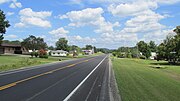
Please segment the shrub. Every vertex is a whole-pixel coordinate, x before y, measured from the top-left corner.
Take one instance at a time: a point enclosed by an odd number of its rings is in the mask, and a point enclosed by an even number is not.
[[[126,56],[128,58],[132,58],[132,57],[131,53],[127,53]]]
[[[35,52],[31,52],[31,57],[34,57],[35,56]]]
[[[39,58],[48,58],[47,52],[45,50],[41,49],[40,51],[39,49]]]
[[[140,59],[146,59],[146,56],[142,55],[141,54]]]
[[[116,54],[118,58],[125,58],[125,57],[121,52],[117,52]]]
[[[116,56],[116,52],[112,52],[112,55],[115,56]]]
[[[40,55],[39,58],[48,58],[48,57],[47,53],[46,55]]]
[[[38,55],[38,52],[36,52],[34,53],[35,57],[38,57],[39,53]]]
[[[51,56],[51,50],[49,53],[49,56]]]

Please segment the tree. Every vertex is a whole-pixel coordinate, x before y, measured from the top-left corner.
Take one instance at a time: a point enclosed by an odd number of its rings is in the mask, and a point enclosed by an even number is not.
[[[10,25],[8,19],[7,21],[4,13],[1,9],[0,11],[0,46],[2,42],[2,40],[5,38],[3,36],[6,32],[6,28],[10,27]]]
[[[175,30],[174,28],[174,32],[177,34],[174,36],[173,42],[175,46],[174,49],[174,51],[176,53],[174,53],[176,60],[174,61],[179,62],[180,62],[180,26],[177,26]]]
[[[69,51],[68,46],[68,40],[67,40],[64,38],[60,38],[56,43],[56,49],[59,50]]]
[[[94,47],[91,45],[86,45],[86,49],[89,50],[90,50]]]
[[[180,26],[177,26],[173,31],[177,34],[175,35],[168,35],[164,41],[158,46],[158,59],[163,59],[169,61],[171,63],[179,63],[180,61]]]
[[[97,49],[94,45],[94,53],[97,53]]]
[[[81,49],[79,49],[81,48],[75,45],[71,45],[73,46],[69,46],[69,50],[73,52],[73,57],[78,56],[78,54],[79,54]]]
[[[157,46],[154,41],[150,41],[149,43],[149,47],[151,52],[156,52],[157,50]]]
[[[73,46],[69,46],[69,50],[71,51],[75,51],[76,50],[77,51],[79,47],[75,45],[71,45]]]
[[[48,48],[49,50],[53,50],[56,49],[52,46],[49,46]]]
[[[18,40],[12,41],[7,40],[3,40],[3,43],[10,44],[20,44],[22,43]]]
[[[147,57],[145,58],[149,58],[151,56],[151,52],[149,47],[148,44],[143,41],[141,41],[137,43],[138,48],[140,52],[142,52],[143,55]]]
[[[22,41],[21,44],[23,46],[27,49],[34,50],[46,49],[47,48],[47,44],[45,43],[43,38],[38,37],[38,38],[32,35],[30,35],[30,36]]]
[[[180,35],[180,26],[177,26],[173,31],[178,35]]]

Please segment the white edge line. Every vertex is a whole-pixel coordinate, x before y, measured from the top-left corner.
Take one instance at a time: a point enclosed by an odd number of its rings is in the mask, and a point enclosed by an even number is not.
[[[81,81],[79,85],[66,97],[63,101],[68,101],[71,97],[79,88],[91,75],[99,66],[100,64],[101,66],[101,63],[105,60],[107,56],[93,69],[83,80],[84,81]]]

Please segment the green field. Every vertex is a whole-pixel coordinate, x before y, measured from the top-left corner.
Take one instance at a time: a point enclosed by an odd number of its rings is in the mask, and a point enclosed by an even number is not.
[[[168,63],[164,61],[159,62],[152,60],[129,59],[122,59],[114,58],[113,60],[112,58],[113,67],[115,74],[119,90],[123,101],[180,101],[180,66],[176,66],[168,65]],[[159,69],[157,68],[151,68],[156,66],[164,67]]]

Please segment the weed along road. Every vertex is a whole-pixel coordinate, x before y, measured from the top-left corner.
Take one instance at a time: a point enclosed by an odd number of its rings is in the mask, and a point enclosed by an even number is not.
[[[108,62],[108,55],[102,55],[100,56],[84,58],[73,60],[62,62],[47,65],[32,67],[34,68],[28,68],[24,69],[5,72],[1,72],[0,75],[0,101],[70,101],[101,101],[103,98],[103,101],[109,101],[108,91],[108,87],[105,87],[108,85],[103,85],[107,83],[105,79],[108,78],[108,67],[109,69]]]

